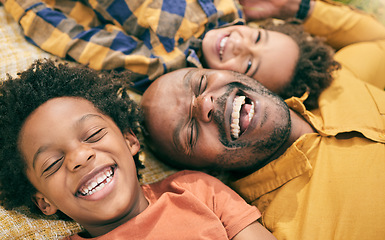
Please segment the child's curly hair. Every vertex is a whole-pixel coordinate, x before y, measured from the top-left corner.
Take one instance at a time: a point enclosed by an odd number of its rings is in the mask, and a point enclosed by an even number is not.
[[[126,87],[130,82],[128,73],[114,73],[100,72],[81,66],[71,67],[65,64],[58,64],[51,60],[38,60],[27,70],[18,74],[17,78],[8,77],[0,86],[0,200],[6,209],[12,209],[24,205],[34,210],[31,198],[36,191],[26,176],[26,164],[18,148],[18,143],[20,131],[26,119],[34,110],[47,101],[54,98],[66,96],[81,97],[93,103],[96,108],[113,119],[122,132],[131,130],[135,134],[139,133],[139,123],[142,119],[142,115],[137,105],[126,93]],[[136,157],[135,159],[137,169],[142,166]]]
[[[331,47],[327,45],[319,37],[313,37],[308,33],[304,31],[302,22],[296,19],[290,19],[277,24],[272,20],[266,22],[260,26],[266,29],[283,33],[291,37],[298,44],[300,51],[299,58],[290,83],[288,86],[284,87],[282,91],[278,93],[284,99],[289,98],[293,96],[300,97],[307,91],[310,93],[304,103],[309,110],[318,108],[318,99],[321,92],[329,86],[333,79],[332,72],[340,68],[340,64],[334,60],[334,51]]]

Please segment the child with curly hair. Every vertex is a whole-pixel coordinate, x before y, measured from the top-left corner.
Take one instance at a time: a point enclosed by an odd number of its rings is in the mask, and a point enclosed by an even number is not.
[[[183,236],[183,239],[276,239],[256,221],[260,217],[260,213],[256,208],[249,205],[238,195],[217,179],[206,174],[192,171],[181,171],[157,183],[140,186],[138,179],[138,163],[135,159],[141,147],[137,137],[141,115],[136,103],[127,95],[125,89],[129,75],[100,73],[84,67],[73,67],[47,60],[38,61],[16,78],[9,77],[0,87],[0,191],[1,203],[8,209],[23,205],[36,206],[47,216],[60,212],[81,224],[86,231],[67,238],[78,239],[98,237],[98,239],[175,239]]]

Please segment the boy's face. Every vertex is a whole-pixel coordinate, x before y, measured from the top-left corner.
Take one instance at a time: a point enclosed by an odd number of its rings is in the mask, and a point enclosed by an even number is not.
[[[299,48],[296,42],[290,37],[282,33],[244,26],[236,25],[212,30],[207,33],[204,38],[202,44],[203,55],[209,68],[216,69],[233,70],[247,75],[257,80],[270,90],[279,94],[283,87],[289,84],[294,72],[299,56]]]
[[[87,229],[93,226],[112,224],[135,216],[142,210],[143,203],[147,202],[142,194],[140,186],[138,182],[135,164],[132,157],[138,152],[140,146],[138,141],[134,135],[130,134],[123,135],[113,120],[109,117],[99,112],[92,103],[82,98],[66,97],[52,99],[43,104],[30,115],[23,126],[19,139],[19,147],[27,164],[27,177],[37,190],[36,201],[40,209],[47,215],[53,214],[58,209],[82,225]]]

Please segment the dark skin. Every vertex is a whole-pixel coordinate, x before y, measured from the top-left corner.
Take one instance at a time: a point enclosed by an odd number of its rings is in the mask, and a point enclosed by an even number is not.
[[[141,104],[145,117],[145,126],[152,144],[164,159],[173,165],[196,168],[219,168],[235,170],[245,172],[259,168],[281,155],[291,144],[304,134],[313,132],[312,128],[301,116],[289,109],[281,99],[251,78],[234,72],[223,70],[193,69],[181,69],[163,76],[155,81],[143,95]],[[233,135],[232,122],[234,110],[235,99],[241,95],[246,97],[245,103],[240,111],[240,119],[241,131],[236,139]],[[250,121],[244,118],[244,114],[250,114],[250,108],[255,108]]]
[[[81,224],[86,230],[82,237],[93,237],[102,235],[125,223],[145,210],[148,204],[138,180],[136,157],[140,148],[140,144],[135,134],[141,120],[140,113],[136,105],[125,93],[124,83],[130,78],[126,75],[101,73],[82,67],[70,67],[49,61],[39,61],[25,71],[20,73],[18,78],[5,80],[0,89],[1,114],[0,123],[3,134],[0,134],[1,150],[1,196],[10,208],[21,202],[14,202],[14,191],[26,201],[33,203],[46,215],[52,215],[59,211]],[[275,239],[273,235],[256,221],[240,231],[233,239]],[[23,176],[28,182],[28,187],[23,186]],[[17,107],[15,105],[15,99],[19,99]],[[11,184],[9,178],[14,180]]]
[[[25,159],[27,167],[26,175],[37,190],[33,198],[36,204],[44,214],[49,215],[55,214],[59,210],[79,223],[85,228],[90,236],[99,236],[108,232],[139,214],[147,208],[148,203],[140,187],[133,158],[140,148],[139,140],[130,132],[123,134],[111,118],[99,112],[92,103],[84,99],[71,97],[61,97],[52,99],[43,104],[28,117],[20,133],[19,147]],[[101,178],[106,178],[100,186],[92,191],[88,191],[92,183],[97,183]]]
[[[149,205],[140,187],[136,174],[136,170],[132,155],[138,153],[140,146],[138,139],[130,133],[123,134],[112,120],[107,116],[100,113],[91,103],[84,99],[70,97],[54,98],[43,104],[29,117],[24,125],[20,135],[20,148],[28,167],[26,173],[28,178],[37,190],[33,200],[45,215],[50,215],[60,210],[81,224],[87,231],[87,236],[92,237],[100,236],[109,232],[143,212]],[[254,222],[239,232],[233,239],[237,240],[252,239],[259,239],[274,240],[274,236],[258,222]],[[109,171],[113,171],[113,175],[107,178],[111,180],[91,191],[87,190],[87,186],[98,178],[102,178],[109,175]],[[83,195],[78,192],[88,192]]]
[[[247,19],[249,14],[256,14],[255,20],[271,17],[287,20],[278,24],[270,19],[264,21],[253,27],[245,25],[237,25],[214,29],[206,33],[202,42],[202,59],[206,68],[230,70],[242,73],[253,78],[261,83],[270,90],[278,94],[285,99],[293,96],[300,97],[306,92],[310,94],[304,103],[308,110],[318,108],[318,97],[323,90],[328,87],[333,79],[332,73],[339,68],[339,64],[333,59],[334,51],[320,38],[311,36],[305,32],[301,21],[295,18],[300,0],[284,0],[262,1],[246,0],[241,2],[245,6],[244,10]],[[311,0],[308,16],[312,14],[316,2]]]

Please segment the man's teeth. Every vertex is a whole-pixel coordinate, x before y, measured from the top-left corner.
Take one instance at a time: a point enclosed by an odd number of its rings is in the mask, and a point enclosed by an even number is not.
[[[109,168],[109,169],[101,173],[100,173],[96,176],[90,181],[87,184],[83,185],[79,191],[83,196],[91,195],[96,192],[100,190],[107,184],[112,180],[113,172],[111,168]]]
[[[222,60],[222,56],[224,51],[224,48],[228,39],[228,36],[227,36],[223,38],[222,39],[220,42],[219,55],[221,60]]]
[[[246,97],[244,96],[236,96],[233,103],[233,111],[231,115],[231,123],[230,128],[231,136],[235,139],[239,138],[240,128],[239,122],[240,124],[240,117],[241,113],[240,112],[243,104],[244,106]],[[254,104],[252,101],[251,104],[252,106],[249,113],[248,114],[248,121],[250,122],[254,114]]]

